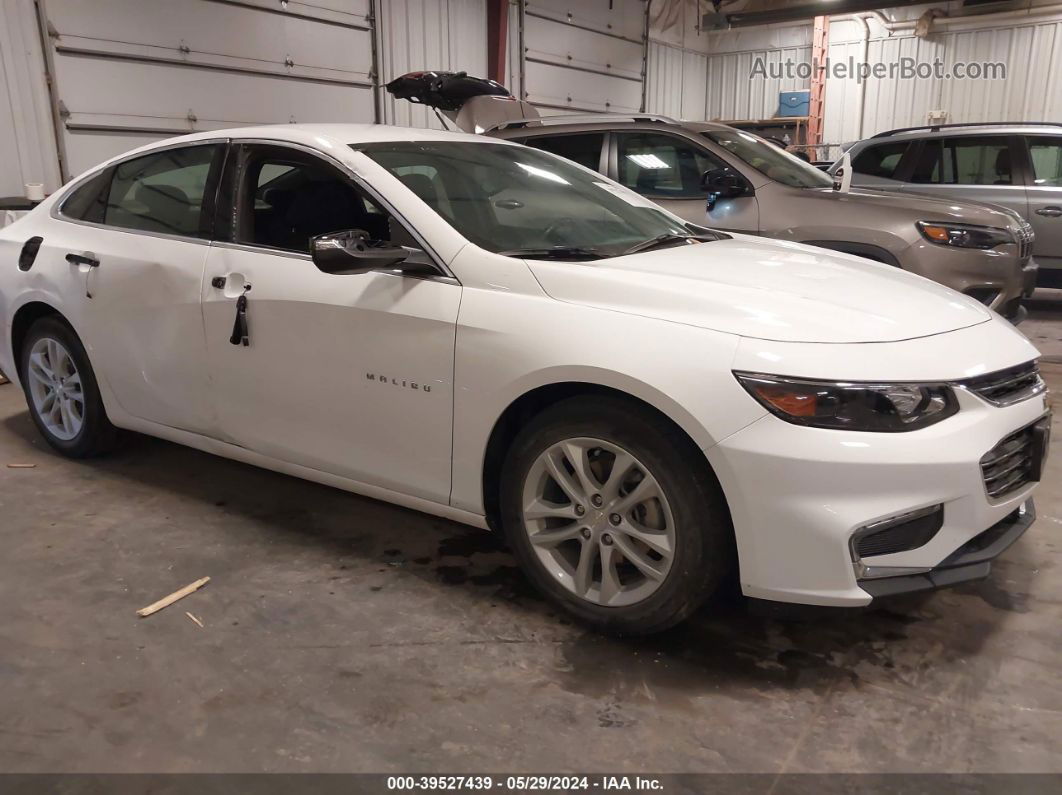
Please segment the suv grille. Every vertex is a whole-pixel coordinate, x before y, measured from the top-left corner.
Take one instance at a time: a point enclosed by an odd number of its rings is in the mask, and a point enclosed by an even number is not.
[[[1023,263],[1027,260],[1031,253],[1032,245],[1034,238],[1034,234],[1031,226],[1027,223],[1023,223],[1018,234],[1019,256]]]
[[[958,385],[977,394],[986,401],[996,406],[1007,406],[1027,399],[1043,392],[1046,386],[1040,375],[1037,362],[1033,361],[1025,364],[959,382]]]
[[[1046,442],[1046,422],[1041,420],[1008,436],[982,457],[980,463],[987,494],[991,499],[1000,499],[1039,479]]]

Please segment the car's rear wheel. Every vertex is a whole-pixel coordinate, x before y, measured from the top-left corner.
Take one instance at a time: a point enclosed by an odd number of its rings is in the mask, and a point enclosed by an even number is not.
[[[83,345],[68,325],[54,317],[46,317],[35,322],[25,337],[21,354],[21,379],[32,419],[40,432],[51,446],[65,455],[77,458],[103,454],[114,446],[116,430],[107,417],[94,373]]]
[[[507,539],[531,579],[551,599],[597,630],[626,634],[658,632],[684,619],[707,599],[724,578],[733,563],[732,532],[724,499],[702,456],[679,430],[662,418],[629,401],[611,397],[571,398],[543,411],[521,430],[511,449],[502,472],[502,514]]]

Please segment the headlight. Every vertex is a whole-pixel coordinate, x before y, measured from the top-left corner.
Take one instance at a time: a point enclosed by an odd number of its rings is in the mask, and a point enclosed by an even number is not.
[[[989,250],[1001,245],[1015,242],[1014,236],[1007,229],[983,226],[919,221],[916,225],[923,237],[931,242],[948,246]]]
[[[776,416],[791,423],[822,428],[877,432],[900,432],[917,430],[936,423],[957,413],[958,405],[951,387],[943,384],[893,384],[834,382],[798,379],[753,373],[735,372],[736,378],[753,397]]]

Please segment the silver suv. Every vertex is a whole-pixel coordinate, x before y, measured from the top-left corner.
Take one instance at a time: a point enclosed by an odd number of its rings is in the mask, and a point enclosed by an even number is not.
[[[499,84],[461,73],[419,72],[399,77],[386,87],[395,97],[436,108],[463,129],[508,139],[557,154],[610,177],[692,223],[726,231],[750,233],[822,247],[865,257],[918,273],[971,296],[1015,321],[1022,317],[1021,298],[1033,290],[1036,270],[1030,256],[1031,229],[1016,213],[1005,208],[873,190],[836,191],[832,177],[753,134],[718,123],[680,122],[657,116],[539,116],[529,104],[515,99]]]
[[[853,184],[866,187],[985,202],[1006,206],[1028,220],[1036,234],[1032,252],[1039,267],[1037,286],[1062,287],[1062,123],[951,124],[909,128],[887,131],[848,147],[852,160]],[[839,168],[839,162],[830,167],[831,174]]]

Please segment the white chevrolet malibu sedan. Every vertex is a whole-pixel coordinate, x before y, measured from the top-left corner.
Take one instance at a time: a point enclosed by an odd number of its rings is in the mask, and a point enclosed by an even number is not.
[[[1011,325],[972,299],[887,265],[807,247],[694,227],[614,182],[554,155],[507,142],[457,134],[361,125],[288,125],[196,134],[135,150],[84,174],[0,234],[0,368],[23,387],[34,424],[55,449],[74,458],[104,453],[125,428],[483,528],[501,529],[529,577],[549,598],[600,630],[635,634],[661,630],[691,614],[733,570],[749,598],[854,608],[882,598],[986,576],[992,560],[1028,529],[1048,439],[1048,406],[1033,347]]]

